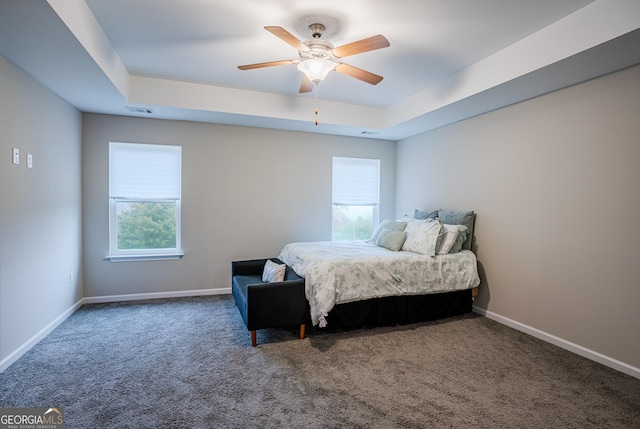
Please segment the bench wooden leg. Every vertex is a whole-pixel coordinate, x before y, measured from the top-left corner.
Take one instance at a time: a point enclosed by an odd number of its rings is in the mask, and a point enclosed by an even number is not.
[[[305,330],[306,326],[304,323],[300,325],[300,330],[299,337],[300,339],[304,339],[305,337]]]
[[[251,338],[252,346],[255,347],[256,347],[257,343],[257,339],[256,330],[252,330],[251,333]]]

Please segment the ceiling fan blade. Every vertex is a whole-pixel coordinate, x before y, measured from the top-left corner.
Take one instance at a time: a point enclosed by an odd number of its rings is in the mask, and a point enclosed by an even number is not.
[[[359,68],[345,64],[340,63],[335,66],[335,71],[360,80],[370,84],[375,85],[382,81],[383,77]]]
[[[311,49],[292,34],[283,28],[278,26],[265,26],[264,28],[290,45],[299,51],[308,51]]]
[[[298,62],[298,60],[278,60],[280,61],[275,61],[267,62],[252,64],[237,66],[241,70],[248,70],[252,69],[283,65],[294,64]]]
[[[303,78],[300,86],[299,93],[307,93],[312,91],[314,86],[314,83],[305,75],[303,75]]]
[[[333,49],[333,55],[338,58],[342,58],[353,55],[382,48],[389,47],[390,45],[389,41],[382,35],[378,35],[346,44]]]

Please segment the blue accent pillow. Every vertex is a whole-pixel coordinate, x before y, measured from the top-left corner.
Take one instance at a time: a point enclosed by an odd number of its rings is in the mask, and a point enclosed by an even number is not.
[[[415,208],[414,213],[414,218],[417,219],[423,220],[430,219],[434,219],[438,217],[438,214],[439,210],[429,211],[423,211]]]

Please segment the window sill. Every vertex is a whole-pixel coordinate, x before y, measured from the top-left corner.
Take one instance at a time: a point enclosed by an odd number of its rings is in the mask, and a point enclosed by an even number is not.
[[[146,261],[169,260],[176,260],[181,258],[185,255],[181,251],[180,253],[170,254],[158,254],[118,255],[108,255],[103,259],[112,262],[129,262]]]

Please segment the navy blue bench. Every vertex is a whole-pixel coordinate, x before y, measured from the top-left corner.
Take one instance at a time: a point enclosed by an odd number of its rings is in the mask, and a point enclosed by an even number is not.
[[[300,339],[304,339],[308,305],[306,300],[305,293],[304,279],[297,275],[291,268],[287,266],[284,281],[273,283],[266,283],[262,281],[262,273],[267,259],[258,259],[254,260],[233,261],[231,269],[232,273],[232,294],[244,322],[251,334],[252,347],[257,345],[256,330],[295,325],[300,325]],[[277,263],[282,264],[278,258],[268,258]]]

